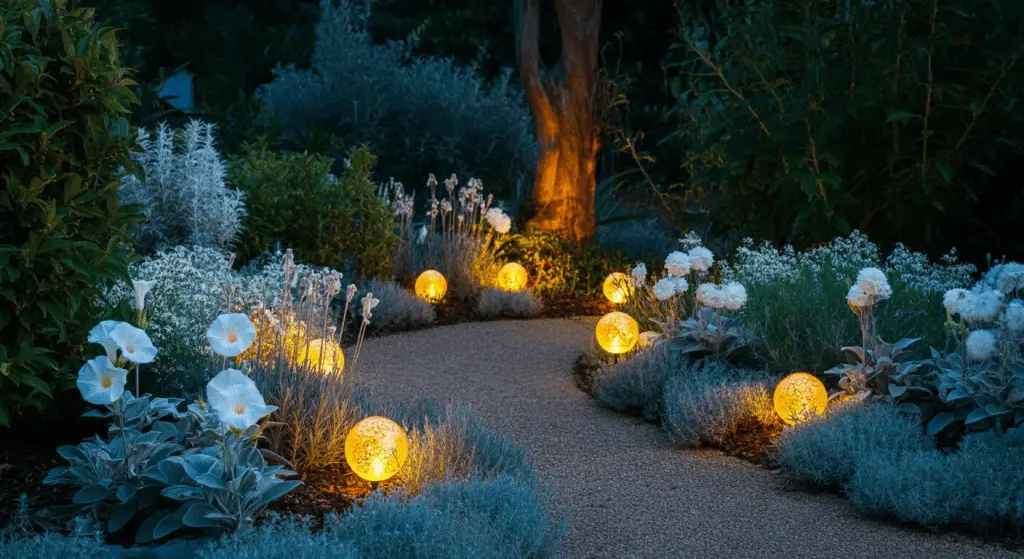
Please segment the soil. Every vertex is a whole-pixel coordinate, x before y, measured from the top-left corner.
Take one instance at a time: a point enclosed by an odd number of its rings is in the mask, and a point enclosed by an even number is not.
[[[741,426],[735,436],[722,445],[715,447],[726,454],[769,469],[774,469],[778,467],[777,453],[777,439],[783,428],[779,425],[768,426],[755,422]],[[574,385],[585,394],[596,399],[595,389],[596,385],[597,374],[603,365],[588,354],[583,354],[578,358],[573,367],[571,374]]]

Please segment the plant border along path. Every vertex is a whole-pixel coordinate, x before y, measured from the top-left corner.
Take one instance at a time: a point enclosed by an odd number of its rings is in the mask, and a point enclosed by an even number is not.
[[[590,346],[595,319],[549,319],[458,324],[367,340],[359,373],[361,383],[387,399],[410,399],[425,396],[467,404],[489,427],[510,435],[528,451],[536,466],[537,476],[556,513],[565,512],[569,527],[563,551],[566,557],[929,557],[1023,557],[1003,546],[953,534],[934,534],[863,518],[840,496],[794,490],[784,479],[752,464],[710,450],[684,451],[673,448],[657,427],[601,408],[573,385],[569,372],[578,356]]]

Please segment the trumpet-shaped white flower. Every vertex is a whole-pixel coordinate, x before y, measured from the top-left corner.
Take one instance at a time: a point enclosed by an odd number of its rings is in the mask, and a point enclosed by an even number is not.
[[[666,277],[655,283],[653,290],[655,298],[660,301],[664,301],[669,299],[676,295],[676,290],[677,286],[674,278]]]
[[[878,268],[869,267],[860,270],[857,275],[856,282],[862,293],[870,297],[872,302],[876,302],[887,299],[892,296],[892,289],[884,273]]]
[[[111,337],[111,332],[122,322],[118,321],[109,320],[101,322],[90,331],[88,337],[88,342],[93,343],[98,343],[104,347],[107,357],[112,362],[116,362],[117,358],[117,345]]]
[[[714,309],[719,309],[725,307],[725,295],[721,287],[712,283],[705,283],[698,286],[696,293],[696,299],[702,305]]]
[[[148,335],[144,330],[137,328],[126,322],[121,322],[111,331],[110,336],[120,350],[123,357],[133,363],[144,364],[152,362],[156,357],[158,350],[152,343]]]
[[[127,370],[115,367],[112,361],[107,356],[100,356],[85,363],[79,370],[77,381],[77,386],[86,401],[96,405],[109,405],[120,399],[127,381]]]
[[[690,262],[691,269],[695,271],[704,272],[710,269],[714,263],[714,257],[712,252],[708,249],[702,246],[697,246],[689,250],[688,255]]]
[[[863,292],[859,284],[853,284],[850,288],[846,297],[849,304],[853,307],[860,308],[868,306],[871,302],[871,297]]]
[[[992,356],[995,352],[996,341],[994,336],[989,330],[976,330],[969,333],[965,343],[967,356],[971,361],[983,361]]]
[[[691,263],[689,256],[685,253],[678,251],[676,251],[669,254],[665,261],[664,267],[669,275],[677,277],[685,276],[690,271]]]
[[[226,357],[234,357],[240,354],[250,347],[256,335],[256,330],[248,316],[242,313],[231,313],[218,316],[208,329],[206,335],[214,351],[219,355]]]
[[[149,291],[156,285],[156,281],[133,280],[132,279],[132,284],[134,292],[136,310],[141,311],[145,309],[145,298]]]
[[[945,292],[943,299],[943,304],[948,314],[952,315],[959,314],[961,307],[967,299],[969,293],[967,290],[960,288],[955,288]]]
[[[631,278],[634,286],[638,286],[642,285],[646,282],[647,274],[647,269],[645,264],[641,262],[634,267],[631,272]]]
[[[1024,332],[1024,301],[1016,299],[1008,304],[1004,312],[1004,317],[1008,328],[1012,331],[1017,333]]]
[[[729,282],[722,287],[723,297],[723,305],[725,309],[736,311],[743,307],[747,301],[747,293],[744,286],[737,282]]]
[[[220,421],[236,429],[244,430],[254,425],[263,417],[277,409],[277,406],[267,406],[254,381],[240,371],[233,369],[226,369],[217,374],[206,386],[207,400],[212,409],[216,412]]]
[[[670,279],[672,279],[675,285],[676,294],[683,294],[687,292],[689,288],[689,284],[686,278],[680,277],[674,277]]]

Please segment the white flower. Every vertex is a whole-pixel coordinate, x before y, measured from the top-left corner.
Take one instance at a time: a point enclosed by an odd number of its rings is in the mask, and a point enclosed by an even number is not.
[[[722,289],[717,285],[710,283],[704,283],[697,288],[696,295],[696,300],[702,305],[714,309],[719,309],[723,307],[725,303],[725,297]]]
[[[667,277],[658,281],[653,288],[656,299],[660,301],[665,301],[676,295],[676,283],[673,278]]]
[[[1004,313],[1004,317],[1007,326],[1011,331],[1019,333],[1024,331],[1024,301],[1017,299],[1015,299],[1008,304]]]
[[[136,310],[141,311],[145,309],[145,298],[149,291],[155,286],[156,282],[154,281],[134,280],[133,278],[132,283],[134,291],[135,301],[135,306]]]
[[[747,301],[747,294],[744,286],[737,282],[729,282],[722,287],[723,297],[724,298],[723,305],[727,310],[738,310],[744,306]]]
[[[871,298],[872,303],[887,299],[892,296],[892,289],[884,273],[879,268],[869,267],[860,270],[857,275],[856,282],[862,293]]]
[[[256,336],[256,329],[247,315],[240,313],[231,313],[218,316],[206,332],[207,338],[215,353],[225,357],[235,357],[249,348]]]
[[[677,294],[684,294],[688,291],[689,287],[688,281],[682,277],[674,277],[671,278],[675,285],[675,290]]]
[[[367,293],[361,301],[364,320],[368,322],[371,317],[372,319],[372,310],[379,304],[380,300],[373,297],[373,293]]]
[[[350,303],[356,294],[358,289],[355,284],[349,284],[346,290],[346,304]]]
[[[427,226],[422,226],[417,229],[416,238],[416,245],[422,245],[426,242],[427,236]]]
[[[142,364],[150,363],[155,359],[157,352],[148,335],[144,330],[137,328],[126,322],[121,322],[111,331],[110,336],[120,350],[123,357],[132,362]]]
[[[122,322],[110,320],[101,322],[89,331],[88,342],[93,343],[97,343],[103,346],[106,352],[107,358],[112,362],[116,362],[117,358],[117,345],[111,337],[111,332]]]
[[[871,298],[863,292],[859,284],[853,284],[850,288],[846,297],[849,304],[853,307],[859,308],[868,306],[871,302]]]
[[[984,290],[972,291],[968,293],[965,299],[959,307],[958,311],[961,317],[968,322],[973,324],[980,323],[989,323],[995,320],[1002,306],[1003,298],[1003,294],[999,291],[992,289],[986,289]]]
[[[943,304],[947,312],[951,315],[958,314],[969,293],[967,290],[960,288],[957,288],[946,291],[943,297]]]
[[[643,285],[646,281],[647,273],[647,269],[645,264],[641,262],[634,267],[631,272],[631,276],[634,286],[638,286]]]
[[[987,330],[976,330],[969,333],[965,343],[967,355],[970,360],[975,361],[983,361],[992,356],[995,351],[995,338],[991,332]]]
[[[127,370],[116,368],[108,357],[100,356],[85,363],[78,372],[77,386],[85,400],[90,403],[98,405],[109,405],[120,399],[124,391],[124,387],[127,381]]]
[[[500,234],[504,234],[508,233],[511,227],[511,218],[500,209],[498,208],[491,208],[485,213],[485,218],[490,225]]]
[[[690,260],[691,270],[702,272],[709,270],[713,266],[714,260],[713,253],[708,249],[702,246],[697,246],[689,250],[688,255]]]
[[[1010,262],[1001,266],[996,283],[999,290],[1003,293],[1008,295],[1024,288],[1024,265],[1017,262]]]
[[[669,254],[665,261],[665,268],[669,275],[678,277],[685,276],[690,270],[691,264],[689,256],[685,253],[676,251]]]
[[[254,381],[236,369],[226,369],[217,374],[206,386],[207,401],[222,422],[236,429],[244,430],[256,424],[261,418],[277,409],[277,406],[267,406]]]

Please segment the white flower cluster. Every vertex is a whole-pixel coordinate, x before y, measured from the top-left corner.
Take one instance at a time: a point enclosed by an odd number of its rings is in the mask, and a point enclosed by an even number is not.
[[[949,316],[959,318],[970,330],[964,342],[965,352],[969,360],[979,362],[997,355],[1001,336],[1014,347],[1019,346],[1024,332],[1024,302],[1019,298],[1024,290],[1024,266],[1015,261],[995,266],[987,272],[979,282],[969,290],[960,288],[948,290],[943,297],[943,304]]]
[[[747,303],[747,295],[745,287],[737,282],[729,282],[722,285],[718,285],[710,283],[701,284],[696,291],[697,302],[706,307],[718,310],[727,310],[736,311],[741,309]]]
[[[512,221],[511,217],[499,208],[493,207],[488,209],[485,215],[486,220],[498,233],[503,235],[508,233],[511,229]]]
[[[892,296],[892,289],[883,271],[873,266],[859,271],[855,283],[850,288],[847,295],[847,300],[852,307],[860,308],[871,306]]]

